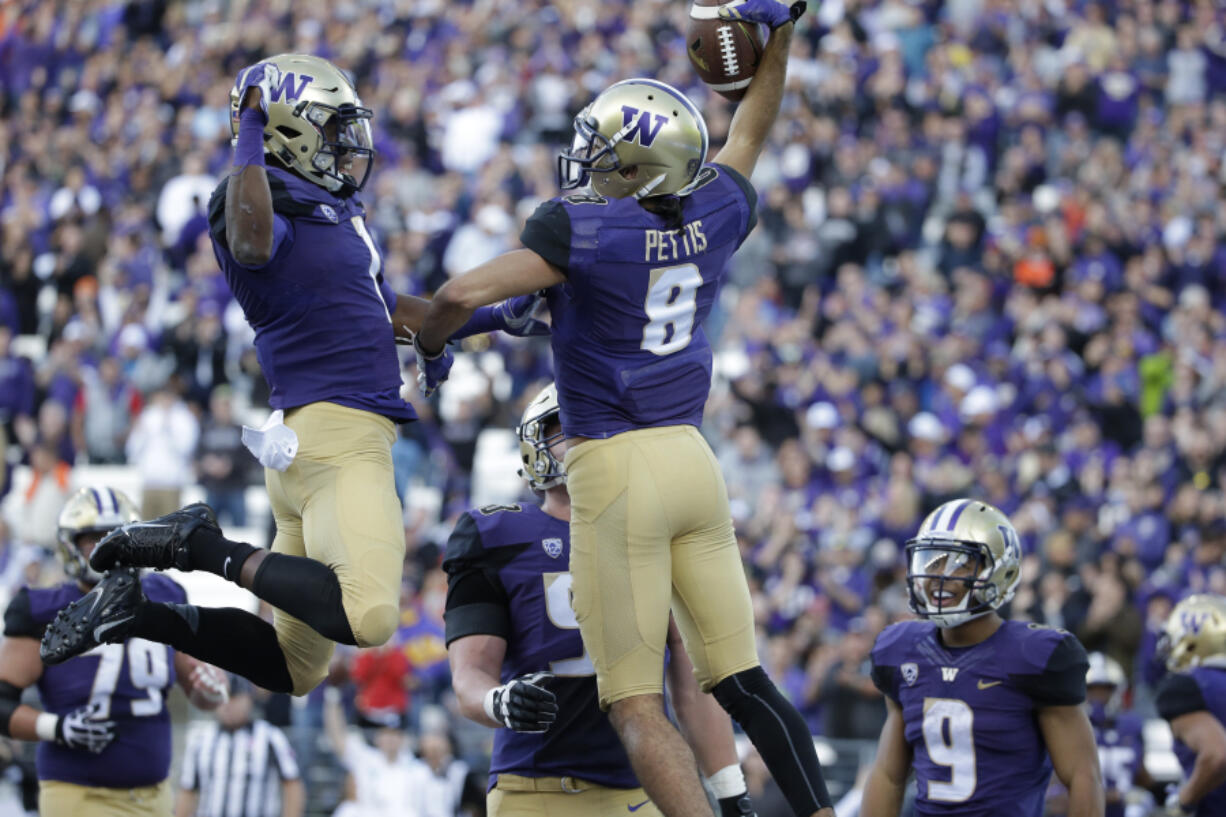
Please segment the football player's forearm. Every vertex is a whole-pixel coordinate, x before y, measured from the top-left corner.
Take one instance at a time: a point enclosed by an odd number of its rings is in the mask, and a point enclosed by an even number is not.
[[[774,124],[779,111],[783,94],[788,56],[794,24],[788,23],[773,31],[764,50],[761,64],[737,109],[729,129],[728,146],[734,149],[739,157],[744,153],[750,167],[737,169],[747,176],[746,170],[752,172],[753,165]]]
[[[14,710],[9,721],[7,734],[14,739],[25,741],[37,741],[41,739],[37,732],[36,723],[38,718],[43,712],[31,706],[22,704]]]
[[[489,690],[501,685],[499,679],[479,669],[468,668],[453,674],[453,688],[462,715],[472,721],[491,728],[502,728],[502,724],[488,716],[484,708],[484,699]]]
[[[1094,768],[1082,768],[1074,775],[1072,780],[1068,782],[1068,817],[1103,817],[1105,809],[1104,793],[1099,777]]]
[[[273,240],[273,210],[269,185],[265,168],[258,165],[247,165],[230,177],[227,189],[225,212],[226,224],[226,239],[234,259],[245,266],[260,266],[267,262],[271,256]]]
[[[863,794],[860,811],[861,817],[898,817],[901,811],[905,790],[905,778],[903,784],[898,784],[874,766],[864,785]]]
[[[1212,791],[1226,782],[1226,758],[1214,752],[1203,751],[1197,754],[1192,774],[1180,790],[1180,802],[1186,806],[1192,806],[1199,802]]]
[[[471,306],[459,298],[452,281],[444,285],[430,302],[418,335],[418,342],[422,349],[433,354],[442,350],[450,337],[465,323],[479,304]]]

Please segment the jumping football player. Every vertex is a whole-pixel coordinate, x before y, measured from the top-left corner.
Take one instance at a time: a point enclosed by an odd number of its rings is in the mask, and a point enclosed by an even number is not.
[[[1012,598],[1020,578],[1020,543],[1014,527],[1001,511],[978,500],[960,499],[942,504],[924,520],[915,538],[906,543],[908,586],[912,610],[923,619],[888,626],[878,637],[872,652],[872,678],[887,700],[887,715],[874,765],[865,784],[862,817],[898,817],[909,772],[914,768],[917,782],[916,815],[958,815],[962,817],[1041,817],[1052,768],[1068,790],[1069,817],[1102,817],[1105,808],[1093,733],[1084,708],[1088,663],[1084,649],[1074,635],[1058,629],[1002,619],[997,610]]]
[[[670,604],[703,691],[709,691],[746,731],[799,817],[831,812],[831,803],[806,723],[762,669],[757,656],[750,596],[733,530],[725,484],[716,459],[698,430],[710,388],[712,352],[701,326],[719,294],[728,261],[755,225],[756,195],[748,180],[779,110],[794,20],[804,11],[804,2],[789,7],[773,0],[746,0],[720,8],[722,16],[768,25],[772,32],[722,149],[707,163],[708,135],[702,115],[684,94],[654,79],[630,79],[607,88],[574,119],[574,144],[558,158],[562,189],[591,188],[543,203],[520,235],[524,245],[445,283],[431,303],[416,342],[422,388],[429,394],[446,376],[450,363],[444,343],[478,306],[547,288],[563,430],[572,443],[566,455],[571,512],[573,604],[580,630],[595,667],[600,700],[627,750],[636,775],[653,801],[667,817],[706,817],[709,812],[689,747],[664,715],[662,689]]]
[[[39,741],[36,764],[40,784],[39,809],[42,816],[86,815],[102,817],[165,817],[173,808],[168,778],[171,756],[171,726],[165,698],[176,680],[196,707],[213,710],[227,699],[228,685],[223,673],[169,647],[138,638],[107,645],[57,666],[44,666],[39,656],[39,642],[44,628],[60,608],[84,595],[102,578],[88,567],[87,558],[100,538],[115,527],[139,519],[135,506],[123,493],[107,488],[82,488],[69,499],[59,516],[56,554],[70,580],[53,588],[19,590],[5,613],[5,637],[0,646],[0,733],[22,740]],[[139,579],[149,599],[181,605],[186,599],[183,589],[168,577],[150,574]],[[19,702],[24,688],[37,684],[43,711]],[[122,580],[137,583],[135,571],[123,570]]]
[[[620,814],[659,815],[633,773],[626,753],[598,702],[594,667],[585,651],[569,601],[570,505],[562,459],[565,448],[556,389],[551,383],[529,404],[517,429],[524,467],[519,471],[533,490],[543,494],[542,505],[490,506],[462,514],[449,541],[443,566],[450,579],[445,621],[453,682],[462,713],[478,723],[501,729],[495,735],[487,805],[491,817],[525,814],[564,814],[586,817]],[[670,635],[669,687],[677,715],[719,800],[722,817],[741,817],[754,814],[738,762],[729,718],[709,696],[700,694],[684,651]]]
[[[270,552],[224,538],[208,506],[195,505],[148,522],[125,526],[97,546],[91,562],[99,572],[120,565],[209,571],[241,585],[276,608],[272,625],[242,610],[168,606],[144,601],[136,584],[102,581],[89,601],[70,607],[48,629],[42,656],[47,663],[59,662],[105,641],[136,636],[162,642],[241,675],[272,691],[305,694],[324,678],[335,641],[364,647],[384,644],[397,627],[405,537],[390,453],[397,424],[415,419],[414,409],[403,399],[395,339],[417,327],[426,306],[422,299],[396,295],[381,275],[381,257],[365,225],[365,211],[358,195],[372,168],[370,116],[345,74],[323,58],[283,54],[241,71],[231,93],[231,120],[236,139],[234,171],[214,192],[208,208],[214,253],[255,334],[255,346],[271,389],[271,408],[284,412],[284,425],[264,430],[266,438],[282,437],[265,462],[265,477],[277,532]],[[496,328],[528,335],[543,330],[525,315],[535,299],[523,298],[482,311],[457,336]]]
[[[1156,703],[1159,714],[1169,722],[1175,739],[1175,751],[1185,775],[1184,783],[1170,792],[1165,804],[1168,817],[1219,817],[1226,814],[1226,652],[1226,597],[1208,594],[1197,594],[1185,598],[1172,610],[1159,643],[1159,652],[1164,655],[1167,669],[1171,672],[1159,686]]]

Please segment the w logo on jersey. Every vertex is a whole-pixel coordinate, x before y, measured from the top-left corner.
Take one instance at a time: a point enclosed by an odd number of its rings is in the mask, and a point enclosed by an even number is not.
[[[634,141],[645,147],[651,147],[655,139],[664,125],[667,121],[667,117],[663,115],[640,110],[631,106],[623,105],[621,109],[623,113],[623,128],[626,132],[624,137],[625,141]]]
[[[271,102],[279,102],[283,97],[286,102],[297,102],[308,84],[313,81],[314,77],[307,75],[297,76],[298,82],[295,86],[296,75],[292,72],[288,72],[283,75],[280,84],[271,86]]]
[[[951,682],[955,681],[959,671],[959,668],[949,667],[941,667],[942,679],[946,682]]]

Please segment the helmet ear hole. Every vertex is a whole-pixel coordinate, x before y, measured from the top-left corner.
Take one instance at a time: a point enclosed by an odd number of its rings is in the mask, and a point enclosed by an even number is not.
[[[284,125],[277,125],[276,130],[288,139],[294,139],[301,135],[300,131]]]

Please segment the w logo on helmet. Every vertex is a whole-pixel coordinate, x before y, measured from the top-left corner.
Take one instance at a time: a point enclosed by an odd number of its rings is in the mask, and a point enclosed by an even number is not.
[[[1188,611],[1185,611],[1181,617],[1181,624],[1185,630],[1195,635],[1199,635],[1204,624],[1207,618],[1207,614]]]
[[[283,75],[280,84],[271,86],[271,102],[277,102],[284,98],[285,102],[296,102],[301,96],[309,83],[313,81],[314,77],[307,75],[299,75],[299,83],[295,86],[296,75],[292,72],[288,72]]]
[[[624,139],[628,141],[637,142],[647,148],[651,147],[664,124],[668,121],[666,116],[659,114],[654,114],[648,111],[643,111],[628,105],[622,105],[621,109],[623,114],[623,130],[627,129]]]

